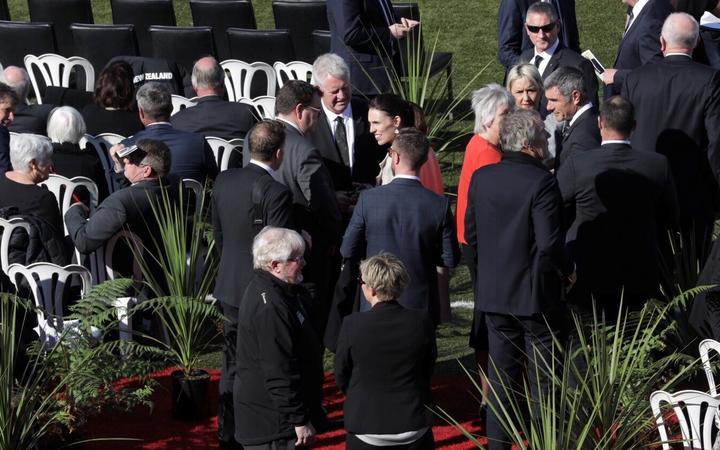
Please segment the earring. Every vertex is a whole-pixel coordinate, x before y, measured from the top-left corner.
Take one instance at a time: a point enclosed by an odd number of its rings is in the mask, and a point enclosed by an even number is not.
[[[399,134],[399,129],[396,127],[395,126],[394,134],[397,134],[395,135]]]

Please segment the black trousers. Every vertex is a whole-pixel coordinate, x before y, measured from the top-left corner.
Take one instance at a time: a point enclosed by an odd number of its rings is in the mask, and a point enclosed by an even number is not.
[[[222,370],[219,382],[218,417],[218,440],[224,443],[234,443],[235,426],[233,402],[233,385],[236,369],[236,353],[237,337],[238,309],[235,305],[231,305],[223,302],[219,302],[225,317],[224,322],[223,331],[224,345]]]
[[[533,399],[539,395],[538,388],[545,390],[548,385],[547,380],[537,379],[536,374],[543,374],[544,368],[541,361],[552,361],[553,335],[560,337],[563,333],[559,325],[565,317],[559,313],[545,316],[541,314],[523,317],[485,312],[485,317],[488,334],[489,360],[489,381],[496,395],[491,395],[490,402],[507,407],[509,400],[503,387],[504,385],[508,390],[521,388],[526,365],[528,384],[532,390]],[[487,418],[488,450],[510,450],[511,445],[498,417],[489,408]],[[542,365],[536,372],[535,361]],[[551,326],[549,329],[546,323],[546,317]]]
[[[371,450],[375,449],[392,450],[426,450],[435,448],[433,435],[431,427],[425,434],[417,440],[409,444],[404,445],[386,446],[374,446],[366,443],[359,439],[353,434],[349,432],[346,435],[346,450]]]

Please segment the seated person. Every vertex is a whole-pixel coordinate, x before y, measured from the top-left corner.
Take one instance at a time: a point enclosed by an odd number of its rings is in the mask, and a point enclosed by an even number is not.
[[[86,124],[88,133],[94,136],[103,133],[114,133],[126,137],[134,134],[143,129],[143,125],[138,116],[137,111],[133,109],[135,92],[132,68],[127,62],[118,61],[108,65],[100,74],[95,84],[94,103],[85,106],[81,111]]]

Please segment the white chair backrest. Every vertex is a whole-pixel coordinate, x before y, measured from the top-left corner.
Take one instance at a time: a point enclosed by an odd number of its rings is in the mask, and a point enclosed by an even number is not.
[[[206,140],[213,152],[220,171],[227,170],[231,156],[234,151],[238,151],[242,153],[244,142],[242,139],[225,140],[221,138],[208,136]]]
[[[196,106],[196,104],[193,100],[180,95],[172,94],[172,97],[171,97],[173,109],[172,108],[171,116],[182,110],[188,108]]]
[[[258,72],[265,73],[267,81],[266,95],[274,96],[276,91],[276,77],[275,72],[272,67],[268,64],[260,62],[248,63],[239,60],[231,59],[220,62],[220,64],[226,74],[225,81],[226,90],[230,101],[236,101],[243,97],[250,97],[250,93],[253,79]]]
[[[717,386],[714,379],[710,359],[710,351],[713,350],[720,355],[720,343],[712,339],[704,339],[699,345],[699,352],[708,383],[710,395],[717,396]]]
[[[2,235],[0,239],[0,267],[5,274],[8,274],[9,260],[9,247],[12,234],[18,229],[23,228],[29,235],[30,231],[30,224],[27,222],[19,218],[12,218],[8,220],[0,218],[0,226],[2,229]]]
[[[308,82],[312,82],[312,65],[302,61],[293,61],[288,63],[276,62],[273,64],[273,68],[276,74],[278,86],[282,88],[285,82],[289,80],[299,80]]]
[[[111,174],[113,173],[114,165],[110,158],[108,151],[111,145],[110,145],[105,141],[87,134],[81,139],[79,144],[81,148],[91,145],[98,157],[103,167],[106,182],[108,190],[108,193],[112,193],[116,190],[115,182]]]
[[[673,394],[663,391],[654,391],[650,397],[651,408],[655,418],[663,450],[670,450],[671,446],[661,407],[661,403],[667,403],[672,407],[678,420],[682,436],[683,448],[701,449],[712,450],[713,446],[712,440],[713,432],[717,430],[715,420],[720,404],[720,400],[703,392],[692,390],[683,390]]]
[[[109,147],[108,148],[123,141],[127,137],[114,133],[101,133],[96,136],[96,138],[103,141],[107,143]]]
[[[8,269],[8,275],[17,289],[20,283],[18,274],[26,279],[30,287],[38,312],[38,332],[43,343],[47,342],[48,327],[59,333],[63,330],[64,324],[62,316],[63,308],[63,295],[66,291],[65,287],[73,276],[77,276],[81,281],[81,296],[90,290],[91,282],[91,275],[87,269],[78,265],[70,265],[63,267],[50,263],[38,262],[25,266],[18,264],[11,264]]]
[[[99,284],[108,280],[112,280],[116,278],[118,274],[114,267],[113,260],[118,242],[121,238],[130,246],[134,249],[134,254],[142,254],[143,250],[143,243],[140,237],[128,230],[121,230],[111,237],[104,246],[97,249],[90,257],[90,268],[93,284]],[[143,276],[141,267],[138,258],[132,257],[132,279],[137,283],[142,282]]]
[[[42,103],[40,92],[40,87],[35,76],[35,68],[42,75],[45,86],[69,87],[70,79],[70,75],[74,67],[79,67],[85,70],[85,90],[89,92],[93,92],[95,81],[95,73],[92,64],[85,58],[74,56],[67,58],[60,55],[50,53],[46,53],[38,56],[29,54],[25,56],[24,61],[25,67],[29,75],[36,97],[38,103]]]
[[[276,98],[272,96],[258,96],[250,101],[256,110],[260,120],[265,119],[275,119],[275,102]]]
[[[73,205],[73,194],[79,186],[83,186],[90,192],[90,214],[98,207],[98,191],[97,187],[93,181],[86,177],[74,177],[71,179],[55,174],[50,174],[49,178],[39,184],[47,187],[50,192],[56,197],[63,218],[67,210]],[[65,234],[67,234],[67,228],[64,227]]]

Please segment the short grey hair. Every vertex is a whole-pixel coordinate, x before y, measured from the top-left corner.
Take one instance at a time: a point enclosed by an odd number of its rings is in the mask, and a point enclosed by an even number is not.
[[[542,78],[536,66],[528,63],[520,64],[514,66],[509,69],[506,79],[506,88],[512,95],[512,84],[517,81],[525,78],[535,84],[536,87],[540,92],[543,88],[543,83]]]
[[[172,101],[170,89],[164,84],[156,82],[148,82],[140,87],[136,94],[136,98],[138,106],[149,117],[156,120],[168,120],[172,111]]]
[[[61,106],[52,110],[49,116],[47,126],[47,134],[51,141],[57,143],[67,143],[78,144],[86,132],[86,125],[82,116],[76,109],[69,106]]]
[[[503,87],[495,83],[491,83],[477,90],[472,93],[471,105],[475,116],[475,121],[474,132],[477,134],[485,132],[492,122],[498,109],[503,106],[507,106],[509,111],[514,110],[515,101],[511,94]]]
[[[33,160],[37,163],[45,163],[51,160],[53,152],[53,148],[50,141],[47,137],[33,134],[23,134],[11,135],[9,147],[10,160],[14,170],[21,172],[25,172],[29,171],[29,165]]]
[[[196,62],[193,68],[191,76],[191,82],[194,87],[199,87],[207,89],[220,90],[224,88],[225,75],[224,71],[215,58],[211,57],[202,58],[212,60],[211,64],[207,67],[203,67]]]
[[[385,301],[394,300],[400,297],[403,291],[409,282],[409,275],[404,265],[400,259],[391,253],[381,253],[365,260],[360,263],[360,271],[363,282],[369,287],[375,290],[379,301]]]
[[[526,146],[536,144],[541,138],[546,131],[538,112],[526,109],[518,109],[505,116],[501,124],[500,131],[500,145],[503,152],[521,152]]]
[[[669,15],[666,19],[662,28],[661,35],[668,45],[675,47],[680,47],[688,49],[695,49],[699,36],[699,26],[697,21],[693,17],[686,13],[682,12],[677,12]],[[680,23],[686,20],[686,25],[690,25],[690,29],[688,29]]]
[[[566,99],[571,99],[573,91],[579,91],[581,103],[587,102],[587,90],[586,88],[583,74],[580,70],[573,67],[565,66],[557,69],[545,80],[544,87],[546,91],[554,87],[557,87],[561,95]]]
[[[316,86],[321,86],[329,76],[350,82],[350,70],[348,65],[343,58],[336,54],[332,53],[326,53],[316,58],[313,64],[312,71],[312,75],[313,81]]]
[[[30,91],[31,84],[28,72],[23,68],[15,66],[9,66],[5,68],[3,75],[3,82],[13,89],[22,103],[26,102]],[[6,72],[16,72],[20,77],[13,79],[8,79]]]
[[[273,261],[287,261],[294,254],[304,255],[305,247],[305,243],[301,235],[296,231],[289,229],[277,227],[265,226],[254,239],[252,247],[253,263],[253,268],[269,271],[270,266]]]
[[[530,5],[527,10],[525,18],[526,23],[530,14],[542,14],[548,16],[553,23],[558,20],[558,14],[555,8],[552,3],[546,2],[537,2]]]

